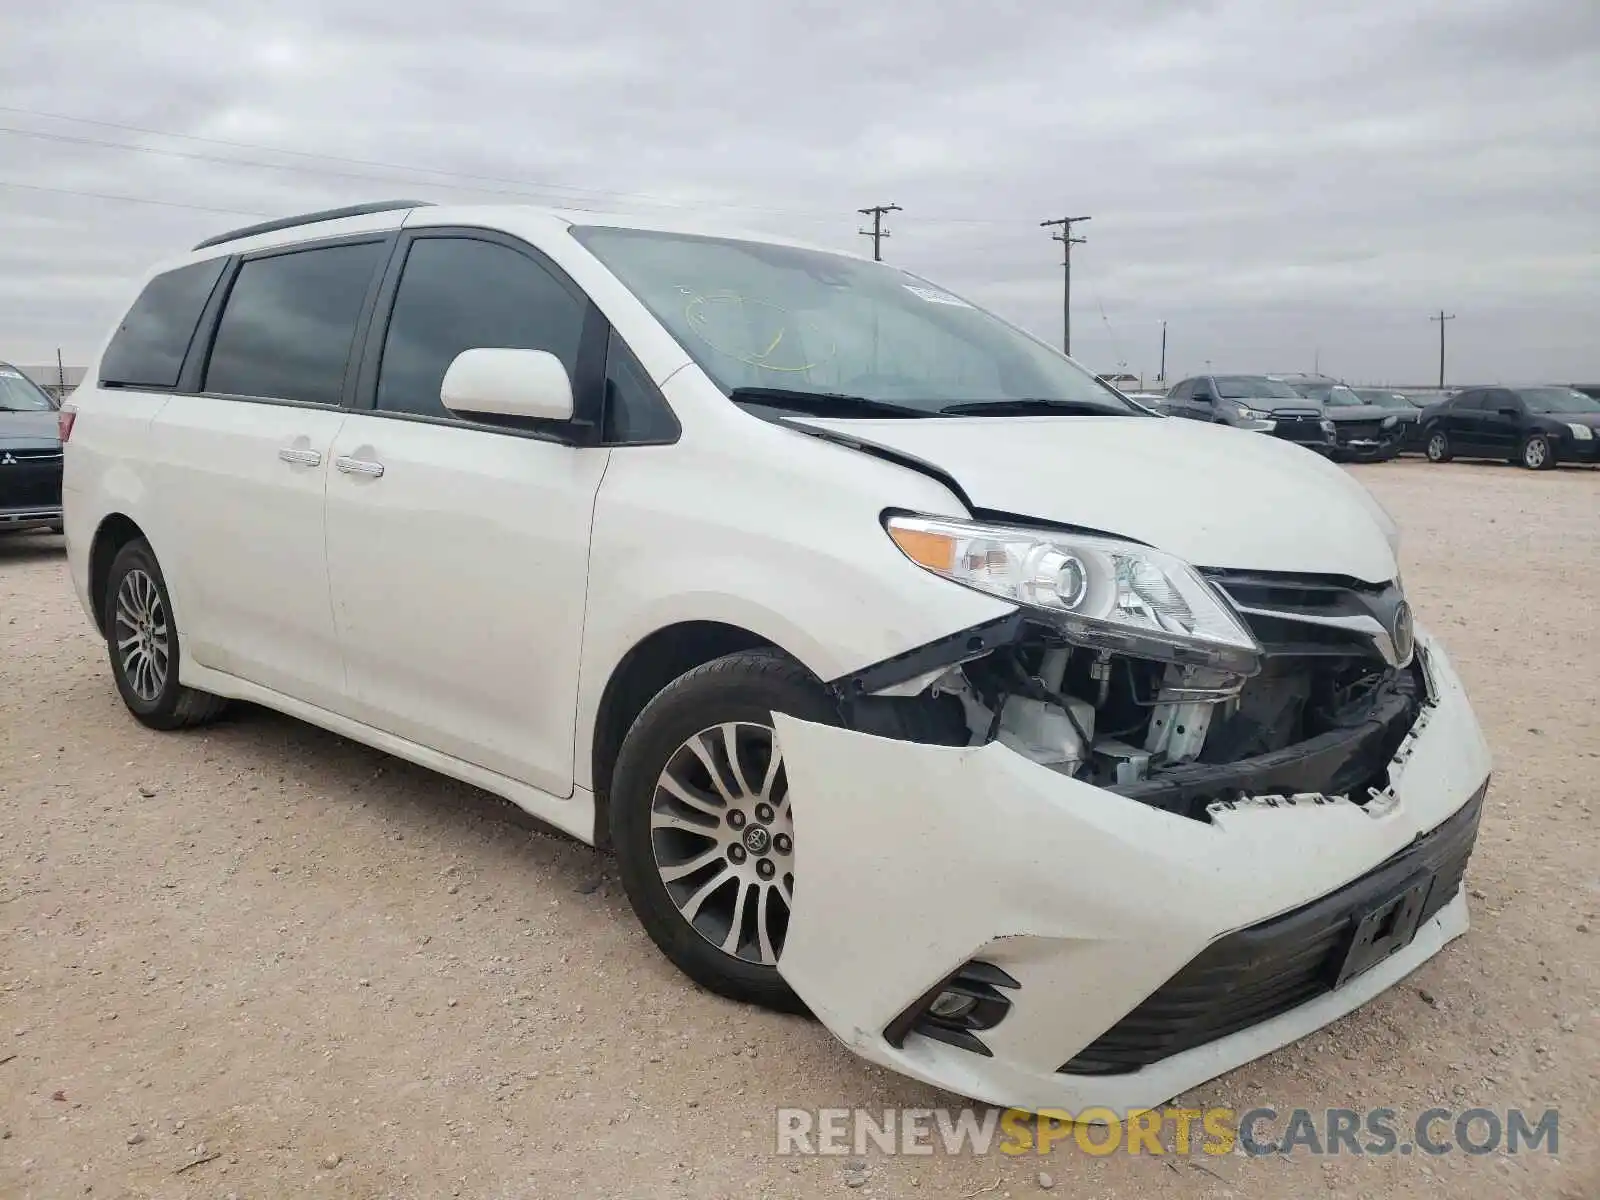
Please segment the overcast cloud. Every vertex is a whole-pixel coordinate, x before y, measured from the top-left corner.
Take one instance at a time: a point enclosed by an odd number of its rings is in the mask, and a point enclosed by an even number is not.
[[[1074,352],[1092,368],[1156,373],[1162,319],[1169,321],[1168,376],[1199,370],[1324,370],[1355,380],[1426,383],[1437,373],[1437,311],[1448,310],[1451,379],[1600,379],[1600,10],[1593,0],[1351,0],[1341,3],[1223,0],[1214,3],[902,0],[878,5],[495,0],[174,4],[158,0],[53,0],[0,15],[8,68],[0,78],[0,359],[84,361],[149,263],[249,219],[396,195],[469,202],[507,199],[655,213],[697,208],[731,228],[770,229],[830,246],[868,252],[854,209],[898,202],[884,254],[1055,340],[1060,337],[1060,255],[1041,219],[1092,214],[1074,258]]]

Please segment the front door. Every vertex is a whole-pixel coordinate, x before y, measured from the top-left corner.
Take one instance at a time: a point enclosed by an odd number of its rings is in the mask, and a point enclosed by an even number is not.
[[[457,354],[475,346],[550,350],[573,372],[588,310],[587,299],[532,251],[503,239],[423,232],[405,238],[397,255],[398,275],[381,297],[362,385],[371,408],[351,414],[333,444],[327,508],[327,535],[335,616],[348,679],[347,712],[368,724],[562,797],[571,793],[577,683],[587,587],[589,542],[594,501],[611,451],[571,444],[562,430],[497,428],[455,419],[439,401],[444,373]]]

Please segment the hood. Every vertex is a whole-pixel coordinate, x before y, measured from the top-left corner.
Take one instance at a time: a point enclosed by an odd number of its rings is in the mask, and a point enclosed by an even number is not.
[[[1403,418],[1405,414],[1400,410],[1391,409],[1378,405],[1361,405],[1357,406],[1323,406],[1323,415],[1337,423],[1344,421],[1365,421],[1381,420],[1389,416],[1395,416]]]
[[[0,445],[12,448],[30,448],[53,447],[59,445],[59,434],[58,413],[54,410],[30,410],[18,412],[0,410]]]
[[[1397,577],[1397,531],[1386,511],[1354,478],[1313,451],[1267,436],[1180,418],[1054,417],[831,420],[791,417],[792,421],[894,449],[934,465],[956,480],[976,508],[1120,535],[1177,554],[1198,567],[1342,575],[1381,584]]]

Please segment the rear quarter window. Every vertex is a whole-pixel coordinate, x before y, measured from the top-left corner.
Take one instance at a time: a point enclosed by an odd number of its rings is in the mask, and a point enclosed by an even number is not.
[[[225,266],[225,257],[181,267],[151,278],[111,339],[100,363],[99,382],[107,386],[174,388],[202,312]]]

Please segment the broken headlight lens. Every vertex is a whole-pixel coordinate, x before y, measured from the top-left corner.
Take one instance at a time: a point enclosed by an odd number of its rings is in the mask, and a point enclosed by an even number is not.
[[[1079,645],[1165,661],[1210,666],[1250,675],[1259,665],[1260,647],[1229,603],[1186,562],[1152,548],[1106,538],[907,515],[889,517],[884,524],[892,540],[915,564],[957,583],[1024,605],[1056,627],[1067,641]]]

